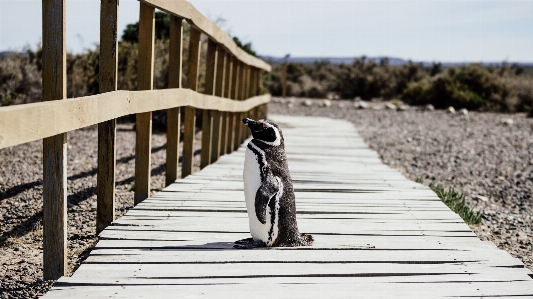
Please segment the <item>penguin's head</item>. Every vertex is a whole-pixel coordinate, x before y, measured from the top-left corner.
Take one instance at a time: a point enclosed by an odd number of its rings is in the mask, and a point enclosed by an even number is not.
[[[281,144],[281,139],[282,139],[280,131],[278,126],[274,123],[270,121],[266,120],[260,120],[256,121],[252,119],[248,118],[243,118],[242,122],[249,127],[252,133],[253,138],[261,141],[269,145],[273,146],[277,146]]]

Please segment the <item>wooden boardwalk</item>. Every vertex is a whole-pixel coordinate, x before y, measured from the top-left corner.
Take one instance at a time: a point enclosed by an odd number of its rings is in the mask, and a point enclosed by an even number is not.
[[[300,231],[313,234],[316,243],[311,247],[238,250],[232,248],[233,241],[249,237],[242,182],[244,146],[197,173],[175,183],[141,203],[102,232],[100,240],[90,256],[71,277],[61,278],[44,298],[359,298],[522,297],[533,297],[533,275],[522,263],[491,243],[480,241],[459,216],[450,211],[430,189],[407,179],[398,172],[381,163],[377,154],[368,148],[350,123],[332,119],[273,116],[284,132],[289,164],[295,187]]]

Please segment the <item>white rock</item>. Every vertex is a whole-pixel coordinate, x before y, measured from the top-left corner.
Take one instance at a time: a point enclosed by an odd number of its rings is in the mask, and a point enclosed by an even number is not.
[[[432,104],[428,104],[425,106],[425,110],[428,111],[434,111],[435,109],[435,108]]]
[[[475,198],[479,200],[481,200],[485,202],[488,202],[489,200],[489,198],[484,196],[478,195],[476,195]]]
[[[294,104],[289,102],[288,107],[290,108],[294,106]]]
[[[332,104],[331,100],[328,100],[326,99],[322,101],[322,106],[325,107],[330,107]]]
[[[409,106],[407,105],[400,105],[398,108],[399,111],[405,111],[409,109]]]
[[[383,108],[383,106],[381,105],[375,105],[374,107],[373,105],[373,110],[382,110]]]
[[[361,97],[357,96],[359,97],[355,97],[354,100],[356,102],[358,102],[362,100]]]
[[[312,106],[312,101],[308,99],[302,102],[303,107],[304,106]]]
[[[512,120],[514,119],[509,118],[501,120],[501,122],[503,125],[507,125],[509,126],[513,125],[514,121]]]
[[[459,110],[459,113],[466,116],[468,115],[468,110],[465,108],[463,108]]]
[[[447,112],[451,114],[455,114],[456,111],[455,111],[454,107],[451,106],[447,108]]]
[[[385,104],[385,106],[386,108],[391,110],[395,110],[397,109],[396,105],[393,104],[389,102]]]
[[[361,100],[358,103],[358,108],[362,109],[366,109],[369,108],[369,104],[365,101]]]

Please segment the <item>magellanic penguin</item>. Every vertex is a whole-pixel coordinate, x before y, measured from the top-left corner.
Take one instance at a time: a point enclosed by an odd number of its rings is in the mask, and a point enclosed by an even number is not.
[[[294,190],[288,167],[284,146],[284,141],[282,133],[278,126],[272,122],[265,120],[254,120],[246,118],[241,121],[251,129],[253,139],[248,143],[245,155],[243,177],[245,198],[249,220],[250,232],[253,237],[235,242],[235,248],[277,247],[310,246],[313,242],[313,236],[299,233],[296,218],[296,210]]]

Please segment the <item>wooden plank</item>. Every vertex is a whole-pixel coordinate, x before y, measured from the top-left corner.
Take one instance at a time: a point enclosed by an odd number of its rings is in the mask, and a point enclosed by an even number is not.
[[[235,129],[234,131],[235,124],[234,124],[236,117],[235,113],[231,112],[227,112],[228,116],[227,123],[228,123],[227,128],[227,135],[226,150],[226,154],[228,154],[232,152],[233,151],[234,143]]]
[[[142,0],[140,1],[151,5],[159,9],[179,17],[182,17],[186,19],[188,23],[192,25],[218,43],[224,46],[231,54],[247,64],[263,69],[269,72],[271,71],[271,66],[262,60],[247,53],[236,45],[230,36],[219,28],[216,24],[201,14],[193,5],[186,1],[164,0]]]
[[[252,107],[270,102],[270,95],[258,96],[243,102],[212,96],[204,95],[188,89],[164,89],[166,90],[126,91],[115,91],[97,95],[64,100],[34,103],[0,107],[0,149],[48,137],[78,129],[130,114],[134,114],[183,106],[189,106],[201,109],[217,109],[221,111],[247,111]]]
[[[227,154],[231,153],[231,130],[232,128],[231,123],[232,113],[228,112],[225,112],[223,127],[222,126],[223,137],[221,147],[221,154]],[[224,72],[225,76],[224,77],[224,91],[223,93],[226,98],[231,98],[231,87],[233,68],[233,58],[230,53],[226,53],[226,68]]]
[[[43,273],[44,279],[56,279],[67,274],[67,159],[67,134],[63,133],[43,139]],[[65,0],[42,0],[43,40],[42,72],[43,92],[43,101],[61,100],[66,98],[66,36],[65,32],[66,14]]]
[[[98,234],[106,227],[110,225],[115,218],[115,180],[116,158],[116,119],[112,119],[98,124],[98,164],[97,187],[97,200],[96,233]],[[118,41],[117,37],[118,19],[118,0],[108,0],[106,1],[101,1],[100,16],[100,34],[99,89],[100,93],[108,92],[117,90],[117,74],[118,52],[117,45]]]
[[[136,138],[135,161],[135,186],[134,205],[138,204],[150,196],[150,180],[151,158],[152,113],[150,112],[136,114]],[[154,8],[142,2],[140,4],[139,31],[139,38],[138,53],[139,57],[138,68],[138,90],[149,90],[153,89],[153,72],[155,21]]]
[[[204,168],[211,163],[212,149],[212,141],[214,116],[214,112],[211,110],[203,110],[202,125],[202,135],[201,158],[200,168]],[[217,57],[217,44],[209,38],[207,44],[206,66],[205,87],[204,92],[209,95],[214,95],[215,91],[215,79],[218,74],[216,74],[217,68],[216,69]]]
[[[228,297],[236,293],[263,298],[291,296],[297,298],[351,298],[355,289],[366,298],[463,296],[528,296],[532,294],[531,271],[523,267],[523,263],[489,242],[479,240],[463,221],[446,207],[430,189],[408,181],[396,171],[382,165],[377,155],[369,155],[359,148],[361,141],[354,129],[342,121],[325,121],[293,116],[288,117],[274,116],[274,121],[282,126],[287,143],[291,171],[296,191],[298,226],[301,232],[311,233],[316,241],[309,247],[283,248],[266,248],[254,250],[235,250],[233,242],[250,236],[242,183],[242,161],[244,157],[244,146],[195,174],[176,182],[134,208],[104,231],[91,255],[72,277],[61,279],[49,294],[56,296],[69,292],[78,297],[85,295],[105,297],[110,293],[96,291],[104,288],[118,296],[129,297],[149,296],[157,287],[165,287],[164,295]],[[322,135],[325,141],[317,146],[317,141]],[[311,158],[306,158],[308,152],[312,152]],[[350,143],[356,147],[349,151]],[[133,287],[137,292],[128,292]]]
[[[218,110],[213,110],[213,120],[211,146],[211,155],[210,159],[211,163],[217,160],[221,154],[221,149],[223,137],[223,113]],[[225,73],[226,54],[225,50],[221,47],[217,47],[217,52],[216,75],[214,95],[222,97],[224,92],[224,83],[226,74]]]
[[[194,156],[194,141],[196,117],[196,109],[188,105],[185,110],[184,136],[183,151],[182,178],[192,174]],[[190,33],[188,67],[188,88],[192,90],[196,91],[198,86],[198,79],[200,56],[200,38],[202,33],[191,25]]]
[[[179,167],[179,147],[180,137],[181,115],[181,108],[178,107],[167,109],[167,140],[166,171],[165,175],[166,185],[169,185],[178,179],[180,175],[178,171]],[[168,88],[182,88],[182,57],[183,49],[182,45],[183,33],[182,19],[172,15],[170,17],[169,55],[169,83]]]

